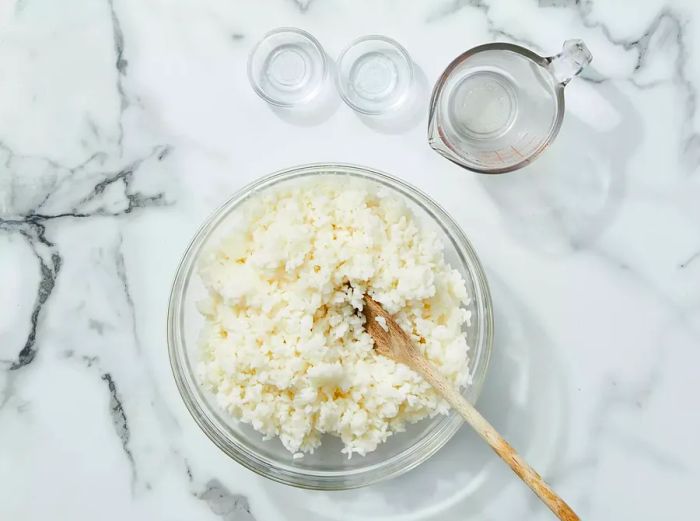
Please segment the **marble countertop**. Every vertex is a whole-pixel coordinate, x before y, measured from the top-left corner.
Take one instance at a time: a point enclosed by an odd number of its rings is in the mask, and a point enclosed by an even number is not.
[[[427,191],[461,224],[485,264],[495,303],[496,334],[494,356],[479,407],[586,520],[671,520],[691,518],[700,484],[700,376],[700,112],[700,5],[693,1],[456,0],[414,1],[271,0],[267,2],[211,0],[6,0],[0,4],[0,347],[0,519],[9,520],[439,520],[549,520],[553,517],[467,427],[427,463],[397,479],[356,491],[333,493],[302,491],[265,480],[228,459],[200,432],[179,398],[170,370],[165,339],[165,311],[176,264],[200,222],[240,186],[271,171],[304,162],[341,161],[364,164],[391,172]],[[431,85],[454,56],[474,45],[495,40],[520,42],[544,54],[556,54],[566,38],[583,38],[595,57],[591,68],[567,87],[567,113],[559,138],[542,158],[520,173],[484,177],[464,171],[431,151],[426,143],[426,117],[402,129],[378,128],[339,102],[319,121],[301,121],[270,109],[250,89],[245,73],[246,54],[263,32],[280,25],[300,26],[315,34],[333,57],[353,38],[370,32],[390,35],[404,44]]]

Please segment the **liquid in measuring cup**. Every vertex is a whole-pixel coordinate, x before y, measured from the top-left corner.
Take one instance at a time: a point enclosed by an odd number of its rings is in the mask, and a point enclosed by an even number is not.
[[[522,47],[504,43],[487,44],[468,51],[453,61],[440,78],[432,94],[429,127],[429,143],[436,151],[461,166],[482,173],[501,173],[518,169],[536,158],[557,135],[564,113],[563,86],[591,60],[591,55],[581,40],[565,41],[563,53],[553,57],[541,57]]]
[[[448,109],[456,126],[456,130],[462,133],[467,137],[475,139],[495,138],[506,133],[512,126],[516,118],[518,100],[516,91],[508,79],[496,71],[483,70],[473,72],[464,76],[455,86],[449,97],[448,104]]]

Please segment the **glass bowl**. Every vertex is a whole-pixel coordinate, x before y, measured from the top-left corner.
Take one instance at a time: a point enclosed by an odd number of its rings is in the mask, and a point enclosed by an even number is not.
[[[328,75],[328,65],[325,52],[320,43],[310,34],[303,30],[289,27],[282,27],[268,33],[254,46],[249,55],[247,67],[248,78],[255,92],[267,102],[277,106],[291,108],[311,102],[322,91]]]
[[[409,99],[415,78],[412,60],[405,49],[397,42],[384,36],[370,35],[355,40],[341,53],[337,61],[336,74],[336,84],[342,100],[354,110],[363,114],[374,116],[401,109]]]
[[[267,478],[298,487],[323,490],[337,490],[359,487],[402,474],[425,461],[445,444],[461,426],[462,418],[452,411],[447,415],[439,415],[408,426],[406,432],[394,434],[375,451],[363,456],[354,455],[350,459],[340,452],[342,444],[339,438],[326,435],[314,454],[306,454],[303,459],[294,460],[278,439],[266,440],[250,426],[239,422],[217,406],[213,397],[198,384],[195,367],[199,358],[198,334],[204,322],[196,307],[196,302],[207,294],[196,272],[198,257],[207,244],[221,239],[241,215],[240,207],[249,198],[273,188],[317,176],[336,176],[342,179],[358,179],[389,191],[406,202],[417,218],[436,231],[444,242],[446,261],[462,275],[471,298],[472,324],[465,330],[470,348],[469,368],[473,383],[464,390],[465,397],[473,403],[478,396],[486,374],[492,343],[493,327],[490,295],[483,270],[471,245],[458,225],[430,198],[415,188],[394,177],[365,167],[342,164],[312,164],[292,168],[267,176],[245,187],[211,215],[197,233],[186,251],[177,271],[171,294],[167,321],[169,356],[176,383],[187,408],[206,435],[224,452],[242,465]]]

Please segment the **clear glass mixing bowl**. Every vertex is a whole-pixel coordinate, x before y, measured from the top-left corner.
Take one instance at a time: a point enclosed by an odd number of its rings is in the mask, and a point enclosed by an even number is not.
[[[264,191],[312,177],[335,176],[341,179],[360,179],[379,188],[384,188],[404,200],[418,218],[437,232],[444,242],[446,259],[464,277],[471,299],[472,325],[464,330],[471,348],[469,369],[474,381],[463,393],[472,403],[478,397],[486,374],[492,343],[493,327],[490,295],[484,273],[474,250],[458,225],[430,198],[415,188],[394,177],[365,167],[342,164],[312,164],[292,168],[264,177],[239,191],[204,223],[187,249],[179,266],[172,289],[167,320],[169,355],[176,383],[187,408],[206,435],[225,453],[244,466],[271,479],[298,487],[325,490],[347,489],[362,486],[402,474],[423,462],[443,446],[462,425],[461,417],[453,412],[410,425],[405,432],[393,435],[375,451],[365,456],[354,455],[351,459],[341,453],[342,443],[337,437],[325,436],[320,448],[298,460],[293,460],[291,455],[277,439],[264,441],[261,435],[248,425],[239,422],[218,407],[213,397],[198,384],[195,368],[198,360],[198,337],[203,321],[195,303],[207,294],[195,270],[201,251],[212,241],[218,242],[240,215],[240,207],[246,200]]]

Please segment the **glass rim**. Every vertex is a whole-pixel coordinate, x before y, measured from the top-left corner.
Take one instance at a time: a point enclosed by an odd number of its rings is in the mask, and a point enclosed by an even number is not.
[[[500,174],[514,171],[526,166],[538,158],[557,136],[562,124],[565,111],[564,85],[559,82],[554,82],[556,115],[548,132],[547,137],[536,150],[516,163],[503,167],[484,168],[465,160],[459,161],[442,153],[439,149],[433,148],[447,159],[460,166],[481,174]],[[506,42],[493,42],[476,46],[464,52],[451,61],[439,77],[434,86],[430,101],[430,114],[428,131],[430,136],[431,121],[437,106],[437,99],[449,76],[458,66],[474,55],[483,52],[493,50],[503,50],[516,53],[532,61],[538,65],[546,68],[549,63],[549,58],[541,56],[526,47]],[[461,154],[452,147],[449,143],[445,142],[446,146],[457,156],[461,158]]]
[[[459,226],[440,206],[420,190],[401,180],[379,171],[362,166],[343,163],[312,163],[288,168],[263,177],[243,187],[208,217],[188,245],[178,267],[170,294],[167,318],[167,338],[169,358],[176,385],[189,413],[211,441],[228,456],[250,470],[270,479],[296,487],[320,490],[342,490],[360,487],[400,475],[425,461],[447,443],[462,425],[463,419],[453,410],[430,433],[403,451],[387,459],[361,469],[312,471],[287,464],[269,461],[227,433],[228,428],[215,409],[209,406],[189,364],[183,333],[183,292],[195,267],[198,253],[211,232],[251,195],[285,180],[314,175],[321,172],[342,173],[379,182],[399,192],[428,212],[452,243],[460,258],[460,262],[471,278],[474,294],[470,296],[476,306],[479,336],[471,349],[482,354],[477,359],[480,364],[475,367],[472,384],[463,391],[471,393],[471,400],[476,402],[483,386],[490,360],[493,341],[493,317],[491,297],[485,274],[475,251]]]

